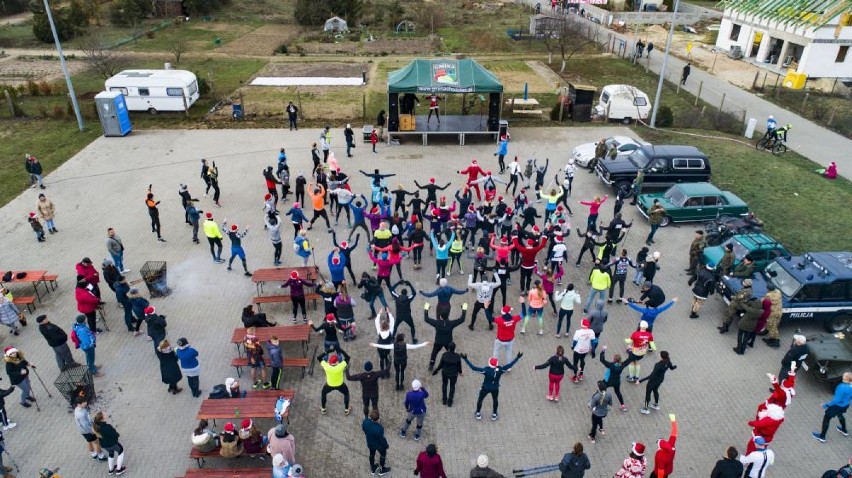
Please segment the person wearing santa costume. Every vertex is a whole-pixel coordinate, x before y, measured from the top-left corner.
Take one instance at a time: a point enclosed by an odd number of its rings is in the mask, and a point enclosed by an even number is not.
[[[477,160],[473,159],[468,167],[462,170],[457,171],[458,174],[468,174],[467,186],[475,190],[478,201],[481,201],[481,193],[479,185],[476,181],[479,175],[486,175],[485,171],[478,165]]]
[[[758,407],[757,411],[758,415],[761,411],[766,410],[768,405],[773,404],[777,405],[784,409],[791,403],[792,399],[795,395],[795,363],[788,374],[787,378],[779,383],[778,377],[772,374],[767,374],[770,380],[772,386],[770,390],[772,391],[771,395],[762,403]]]
[[[645,451],[645,445],[640,442],[634,442],[630,454],[624,461],[621,468],[615,473],[614,478],[644,478],[647,465],[644,455]]]
[[[668,440],[659,439],[657,443],[658,447],[654,460],[654,466],[650,478],[668,478],[673,472],[673,465],[676,452],[675,444],[678,434],[678,424],[674,414],[669,414],[669,418],[671,422],[671,429],[670,436]]]
[[[756,450],[754,438],[760,436],[764,438],[767,444],[772,442],[774,435],[784,420],[784,409],[776,404],[767,404],[765,410],[758,412],[757,419],[748,422],[749,426],[753,427],[752,433],[752,437],[748,442],[746,454],[749,454]]]

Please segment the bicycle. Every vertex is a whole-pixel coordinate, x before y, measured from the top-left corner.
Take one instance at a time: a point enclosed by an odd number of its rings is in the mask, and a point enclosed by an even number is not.
[[[757,142],[755,146],[757,150],[768,150],[773,154],[777,156],[786,153],[788,149],[786,145],[781,139],[763,137],[759,140]]]

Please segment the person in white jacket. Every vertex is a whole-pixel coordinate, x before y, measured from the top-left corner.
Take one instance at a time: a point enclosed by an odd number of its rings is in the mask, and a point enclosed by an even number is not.
[[[501,279],[495,274],[492,281],[473,282],[473,275],[469,275],[467,287],[476,291],[477,299],[475,303],[471,318],[471,322],[468,326],[469,330],[474,330],[474,326],[476,321],[478,312],[484,309],[486,318],[489,325],[489,330],[493,330],[493,295],[495,290],[501,286]]]
[[[571,318],[573,314],[575,305],[581,304],[581,295],[575,291],[575,287],[573,283],[569,283],[564,290],[555,292],[555,300],[560,304],[557,321],[555,338],[561,337],[561,330],[563,319],[566,321],[565,329],[565,335],[567,336],[570,329]]]
[[[394,341],[393,332],[395,325],[395,318],[387,307],[383,307],[378,312],[375,319],[375,324],[378,336],[377,343],[381,345],[392,345]],[[391,364],[390,357],[390,350],[392,347],[385,348],[381,346],[378,351],[380,361],[379,370],[389,369]]]
[[[595,339],[595,333],[590,328],[590,322],[586,319],[581,320],[581,328],[576,331],[573,337],[572,344],[574,365],[576,372],[572,379],[575,384],[584,378],[585,357],[592,349],[592,343]]]

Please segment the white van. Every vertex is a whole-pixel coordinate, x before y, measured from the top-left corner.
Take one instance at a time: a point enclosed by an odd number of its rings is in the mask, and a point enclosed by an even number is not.
[[[595,112],[596,116],[602,116],[609,120],[617,120],[627,124],[636,119],[646,120],[651,110],[651,104],[648,95],[637,88],[630,85],[619,84],[621,85],[607,85],[602,90],[598,104],[595,108]]]
[[[196,75],[189,71],[181,70],[125,70],[106,80],[104,88],[108,91],[117,91],[124,95],[126,104],[129,111],[147,111],[152,114],[162,111],[184,111],[190,108],[199,98],[198,85]]]

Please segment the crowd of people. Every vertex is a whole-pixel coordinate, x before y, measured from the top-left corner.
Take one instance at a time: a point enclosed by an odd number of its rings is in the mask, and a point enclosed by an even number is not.
[[[622,413],[628,410],[620,385],[626,370],[626,382],[645,387],[642,415],[661,410],[661,392],[669,371],[679,380],[670,352],[658,349],[653,328],[679,298],[668,300],[657,279],[661,252],[651,250],[656,229],[652,226],[644,247],[632,257],[623,244],[631,226],[620,215],[624,198],[616,197],[610,222],[601,221],[607,196],[574,202],[589,209],[584,232],[576,227],[578,252],[571,271],[571,196],[575,169],[573,159],[548,177],[549,161],[520,161],[516,156],[506,165],[509,136],[501,137],[498,147],[500,173],[493,173],[474,160],[458,171],[460,181],[432,178],[409,185],[388,185],[395,172],[356,171],[369,179],[369,190],[356,191],[349,172],[333,154],[330,128],[325,128],[312,149],[313,170],[307,175],[300,171],[293,178],[285,149],[279,151],[276,168],[264,168],[258,194],[273,265],[320,263],[321,278],[313,282],[295,272],[279,286],[289,289],[292,305],[291,321],[310,324],[314,332],[323,335],[323,351],[316,358],[325,376],[318,413],[327,416],[339,392],[344,416],[352,412],[348,382],[361,384],[363,423],[371,474],[381,476],[391,471],[386,459],[389,446],[379,408],[380,383],[392,376],[395,390],[405,390],[405,420],[397,425],[399,438],[420,441],[429,426],[427,410],[436,399],[419,379],[406,380],[408,360],[426,360],[417,349],[432,345],[427,367],[433,375],[441,374],[441,405],[452,408],[456,402],[456,380],[467,370],[483,376],[472,419],[482,420],[484,400],[490,396],[491,421],[498,421],[500,388],[518,366],[548,371],[545,399],[558,403],[566,373],[573,384],[595,376],[595,393],[583,399],[588,406],[591,425],[586,447],[602,440],[614,393]],[[127,333],[137,337],[144,322],[168,393],[179,394],[184,376],[194,397],[201,397],[199,352],[182,336],[174,348],[166,338],[167,318],[127,283],[122,238],[110,227],[104,242],[108,258],[99,273],[87,256],[78,263],[75,296],[79,313],[69,336],[42,314],[37,320],[42,335],[53,350],[60,370],[78,366],[68,346],[69,339],[84,354],[87,370],[97,379],[102,375],[95,359],[99,313],[105,301],[99,286],[103,279],[121,304]],[[764,299],[751,298],[749,263],[733,266],[730,249],[718,265],[699,262],[704,231],[698,231],[689,251],[689,284],[694,295],[690,317],[695,319],[722,274],[743,278],[744,289],[733,297],[719,328],[722,334],[735,324],[739,330],[735,352],[742,355],[764,329],[768,346],[780,347],[777,326],[780,319],[780,293],[771,290]],[[763,478],[776,459],[770,446],[795,393],[795,374],[807,353],[805,338],[797,335],[781,362],[781,373],[769,376],[773,393],[759,406],[743,453],[730,446],[710,476]],[[219,449],[222,457],[271,455],[273,477],[302,477],[303,470],[296,460],[295,439],[284,422],[262,434],[250,417],[238,424],[227,422],[218,433],[203,419],[192,433],[192,445],[202,451]],[[250,231],[209,211],[201,211],[184,183],[178,190],[192,242],[198,243],[199,228],[207,239],[213,263],[222,264],[223,239],[227,236],[231,247],[226,269],[238,258],[247,277],[252,275],[242,240]],[[254,328],[278,325],[248,305],[242,315],[252,389],[280,389],[283,353],[277,337],[261,344]],[[670,413],[671,434],[651,448],[636,440],[623,463],[613,469],[616,478],[667,477],[673,474],[679,424]],[[89,414],[86,399],[79,399],[73,416],[93,459],[107,461],[110,474],[124,474],[124,450],[105,413]],[[615,302],[639,313],[635,331],[623,339],[627,349],[611,355],[601,341],[608,318],[607,307]],[[532,334],[568,338],[544,363],[523,365],[515,334]],[[824,442],[831,418],[839,418],[838,433],[848,435],[843,416],[852,398],[852,374],[846,375],[826,409],[823,427],[813,438]],[[7,347],[4,354],[9,381],[21,390],[21,406],[33,403],[27,363],[19,349]],[[556,467],[564,477],[582,477],[591,466],[582,443],[576,443]],[[415,473],[425,477],[446,477],[437,445],[429,443],[414,461]],[[471,333],[494,335],[492,351],[468,350],[456,329],[465,323]],[[6,295],[0,298],[0,320],[18,334],[17,324],[27,325],[24,316]],[[418,340],[412,304],[417,294],[425,298],[422,323],[434,329],[433,340]],[[214,188],[214,205],[221,207],[217,167],[203,159],[201,173],[207,189]],[[421,279],[426,255],[434,262],[434,290],[419,290],[409,281],[414,273]],[[150,185],[145,198],[153,233],[163,243],[157,199]],[[317,251],[310,233],[317,220],[331,236],[333,249]],[[313,290],[323,298],[322,321],[310,319],[304,297]],[[346,349],[375,347],[377,364],[367,359],[356,369]],[[478,458],[470,477],[500,477],[484,454]],[[240,381],[230,378],[213,395],[241,397]],[[41,194],[37,210],[54,234],[53,208]],[[285,221],[292,227],[292,257],[282,260]],[[625,297],[625,283],[629,275],[638,298]],[[657,354],[658,358],[643,375],[642,359]],[[462,295],[464,303],[454,315],[451,298]],[[5,430],[14,427],[0,405]],[[485,317],[485,330],[476,326],[479,314]],[[348,233],[339,224],[341,213],[346,217]],[[351,134],[344,134],[351,155]],[[455,288],[454,272],[463,279]]]

